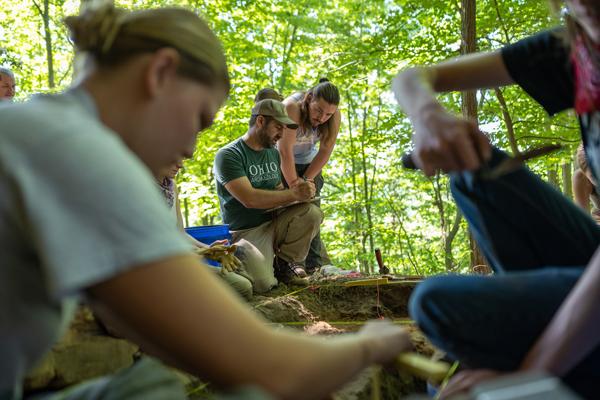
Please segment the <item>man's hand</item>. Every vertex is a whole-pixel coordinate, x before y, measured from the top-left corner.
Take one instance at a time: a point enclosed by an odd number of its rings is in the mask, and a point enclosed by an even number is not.
[[[357,334],[367,340],[365,345],[368,359],[372,363],[386,364],[393,361],[401,353],[410,350],[412,346],[409,335],[407,330],[386,320],[375,320],[367,322]]]
[[[428,176],[433,176],[438,169],[447,172],[479,169],[484,161],[489,159],[491,155],[491,146],[488,137],[480,131],[474,121],[469,121],[450,114],[437,102],[429,104],[423,108],[413,120],[415,131],[413,138],[415,149],[413,153],[413,161]]]
[[[306,181],[302,181],[295,185],[290,188],[291,189],[295,199],[299,201],[303,201],[308,200],[314,197],[316,192],[316,188],[313,182],[308,180]]]
[[[488,380],[497,378],[505,374],[497,371],[486,369],[479,369],[477,370],[465,370],[457,373],[441,391],[440,394],[440,399],[448,399],[458,394],[470,391],[473,386]]]

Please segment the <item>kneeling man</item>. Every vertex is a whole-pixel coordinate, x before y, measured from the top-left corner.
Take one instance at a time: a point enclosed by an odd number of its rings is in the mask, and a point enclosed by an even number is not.
[[[303,263],[308,253],[311,241],[318,231],[323,215],[319,208],[311,203],[302,203],[275,211],[265,211],[297,201],[307,201],[314,197],[315,191],[314,183],[307,181],[288,189],[284,188],[281,177],[279,152],[273,146],[282,137],[285,127],[296,129],[297,125],[289,118],[282,103],[276,100],[267,99],[257,102],[253,108],[248,130],[243,136],[221,148],[216,154],[214,170],[222,217],[225,223],[229,224],[235,242],[243,238],[253,244],[260,253],[259,261],[247,266],[248,273],[254,278],[254,288],[257,293],[267,291],[277,284],[277,279],[286,283],[295,283],[306,274]]]

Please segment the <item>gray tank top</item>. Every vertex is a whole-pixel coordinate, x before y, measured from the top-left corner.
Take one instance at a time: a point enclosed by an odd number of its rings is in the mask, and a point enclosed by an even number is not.
[[[319,142],[319,133],[318,129],[312,129],[306,130],[303,126],[298,126],[296,133],[296,142],[293,148],[294,160],[295,164],[310,164],[318,152],[317,142]],[[305,93],[296,93],[289,97],[297,101],[301,101]]]

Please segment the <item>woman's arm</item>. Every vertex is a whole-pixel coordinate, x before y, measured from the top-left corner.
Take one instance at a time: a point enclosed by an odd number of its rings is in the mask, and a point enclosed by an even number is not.
[[[558,376],[564,376],[590,353],[600,342],[600,313],[598,306],[600,299],[600,251],[597,250],[586,270],[560,307],[547,327],[525,357],[520,367],[521,371],[539,370]],[[441,398],[450,398],[455,394],[467,391],[476,385],[484,381],[496,378],[507,373],[498,371],[484,370],[465,370],[453,377],[443,391]]]
[[[597,250],[585,271],[557,312],[548,326],[524,359],[520,369],[527,370],[543,370],[562,377],[595,348],[600,342],[600,312],[598,308],[600,301],[600,252]]]
[[[392,85],[397,101],[404,110],[414,126],[413,142],[415,147],[413,157],[414,162],[428,175],[433,175],[438,169],[445,172],[478,169],[483,160],[489,158],[491,151],[489,140],[477,127],[474,122],[449,114],[435,98],[435,92],[473,89],[506,85],[514,83],[504,64],[500,51],[481,53],[460,57],[434,66],[411,68],[401,72],[395,77]]]
[[[589,213],[590,200],[589,199],[593,191],[593,185],[585,174],[581,169],[577,169],[574,174],[573,179],[572,186],[574,197],[574,202]]]
[[[322,398],[370,364],[392,361],[399,352],[408,349],[408,336],[404,330],[391,324],[369,325],[362,334],[329,339],[307,337],[284,330],[272,330],[249,308],[237,300],[231,290],[226,287],[192,255],[183,255],[140,266],[89,289],[89,294],[99,307],[109,312],[132,332],[129,336],[156,354],[167,354],[167,360],[190,372],[207,378],[216,383],[230,387],[250,384],[259,385],[278,398],[289,399],[307,399]]]
[[[331,122],[328,128],[331,129],[330,134],[327,141],[321,141],[319,145],[319,151],[305,172],[304,176],[309,179],[314,179],[328,162],[335,146],[337,137],[339,133],[341,121],[341,114],[338,108],[331,118]]]
[[[296,140],[296,130],[285,127],[283,136],[278,142],[277,147],[279,151],[281,159],[281,169],[284,178],[289,187],[293,186],[297,182],[298,178],[295,167],[295,162],[293,150]],[[294,122],[299,123],[300,121],[300,113],[299,108],[296,102],[285,102],[286,110],[289,116]]]

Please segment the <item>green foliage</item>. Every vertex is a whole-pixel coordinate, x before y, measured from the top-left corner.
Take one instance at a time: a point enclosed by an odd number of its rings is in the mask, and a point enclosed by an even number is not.
[[[432,274],[447,270],[468,271],[470,253],[465,221],[461,221],[455,237],[449,242],[457,211],[450,196],[446,178],[427,179],[420,174],[402,170],[399,159],[410,147],[411,126],[396,106],[389,89],[391,77],[406,65],[429,64],[457,56],[460,48],[460,1],[425,0],[418,2],[405,0],[325,2],[313,0],[178,0],[168,4],[190,7],[205,16],[222,41],[227,54],[233,86],[228,102],[218,115],[214,126],[199,136],[196,155],[187,161],[179,183],[191,225],[219,223],[220,219],[212,172],[213,157],[216,149],[245,133],[255,92],[264,87],[273,87],[287,95],[314,85],[322,75],[328,77],[342,91],[342,129],[332,158],[324,171],[326,183],[322,208],[326,216],[321,235],[335,264],[373,272],[375,246],[381,248],[386,264],[398,272],[410,274]],[[17,75],[18,98],[23,99],[29,94],[49,90],[42,16],[35,5],[44,2],[0,0],[0,34],[2,38],[0,64],[12,67]],[[567,146],[561,153],[536,162],[532,167],[542,175],[559,165],[570,161],[578,139],[577,124],[569,112],[552,119],[519,88],[502,89],[520,149],[551,141],[560,141]],[[477,45],[480,50],[496,49],[554,24],[545,3],[520,0],[478,0],[477,5]],[[65,15],[77,13],[77,0],[51,0],[49,4],[53,57],[58,88],[67,86],[72,68],[72,57],[66,31],[59,22]],[[493,90],[478,91],[480,125],[500,148],[510,149],[501,107]],[[130,9],[164,5],[162,0],[119,0],[118,4]],[[449,109],[460,113],[460,94],[440,96]]]

